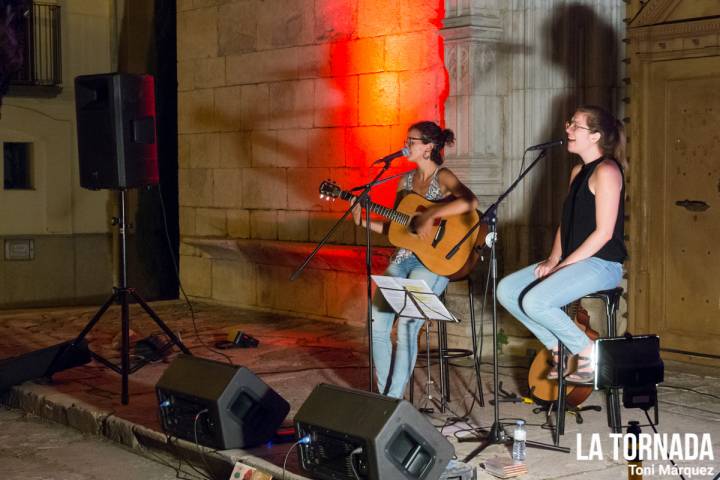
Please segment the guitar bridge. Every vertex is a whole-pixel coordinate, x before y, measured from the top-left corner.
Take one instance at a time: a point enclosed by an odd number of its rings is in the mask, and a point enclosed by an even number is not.
[[[444,236],[445,232],[446,220],[445,221],[444,219],[440,221],[436,234],[433,240],[432,245],[433,247],[437,247],[437,246]]]

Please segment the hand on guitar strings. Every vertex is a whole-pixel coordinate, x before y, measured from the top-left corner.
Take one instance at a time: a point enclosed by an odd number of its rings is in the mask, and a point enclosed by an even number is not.
[[[432,236],[432,229],[434,221],[434,207],[429,207],[419,213],[416,213],[411,222],[411,230],[418,235],[421,239],[426,240],[430,239]]]
[[[362,222],[362,209],[360,203],[358,203],[353,207],[352,212],[352,214],[355,225],[360,226]]]

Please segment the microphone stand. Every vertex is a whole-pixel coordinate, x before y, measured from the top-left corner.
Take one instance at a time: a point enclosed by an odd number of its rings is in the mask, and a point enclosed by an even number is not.
[[[473,450],[462,461],[467,463],[489,446],[495,444],[508,444],[513,440],[511,436],[505,434],[503,427],[500,421],[499,404],[498,394],[500,390],[499,386],[497,348],[497,257],[496,247],[497,239],[497,209],[500,203],[514,190],[517,185],[546,154],[546,149],[543,149],[536,158],[498,198],[485,212],[478,221],[470,230],[446,256],[447,259],[451,258],[463,243],[482,222],[488,224],[488,234],[485,241],[490,249],[490,264],[493,302],[492,307],[493,371],[493,389],[494,395],[493,406],[494,420],[492,425],[488,431],[482,431],[483,436],[476,439],[469,439],[464,441],[478,441],[482,443]],[[570,453],[570,448],[533,441],[525,441],[528,447],[538,448]]]
[[[369,375],[368,392],[374,392],[374,378],[373,350],[372,339],[372,286],[371,282],[372,268],[372,251],[370,221],[370,207],[371,203],[369,193],[372,188],[376,185],[392,179],[402,174],[389,177],[381,180],[382,175],[389,169],[392,159],[384,161],[384,165],[375,177],[368,183],[356,189],[363,188],[362,192],[356,196],[355,200],[318,243],[314,249],[305,259],[302,263],[293,273],[290,277],[291,282],[297,279],[308,264],[321,248],[339,227],[342,222],[350,213],[357,204],[361,204],[365,208],[366,230],[366,252],[365,256],[367,289],[367,314],[366,318],[368,337]]]

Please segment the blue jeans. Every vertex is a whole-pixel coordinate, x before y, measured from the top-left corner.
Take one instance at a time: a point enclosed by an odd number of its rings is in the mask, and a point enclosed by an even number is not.
[[[540,280],[533,275],[537,263],[511,274],[501,280],[497,291],[498,301],[517,319],[521,322],[549,349],[557,349],[559,339],[573,354],[579,353],[592,342],[587,336],[561,308],[566,305],[588,294],[617,287],[622,278],[622,264],[592,257],[563,268]]]
[[[380,292],[376,290],[372,304],[372,315],[373,357],[377,378],[378,391],[394,398],[402,398],[408,381],[415,364],[418,347],[418,334],[425,320],[403,317],[398,317],[397,336],[397,343],[393,371],[390,379],[390,369],[392,358],[391,332],[395,317],[395,313],[385,300]],[[414,255],[406,258],[399,263],[391,263],[383,274],[389,276],[424,280],[436,295],[440,295],[444,291],[448,283],[448,279],[430,272]],[[389,390],[384,393],[389,379],[390,381]]]

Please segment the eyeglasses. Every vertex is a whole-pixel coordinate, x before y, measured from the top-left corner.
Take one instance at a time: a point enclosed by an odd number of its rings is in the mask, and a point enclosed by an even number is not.
[[[569,121],[565,121],[564,125],[566,130],[572,130],[581,129],[586,130],[590,132],[593,132],[593,130],[587,127],[582,126],[577,124],[578,123],[574,120],[567,120]]]
[[[407,146],[411,146],[414,140],[415,141],[423,141],[423,139],[418,137],[411,137],[409,135],[406,139],[405,144]]]

